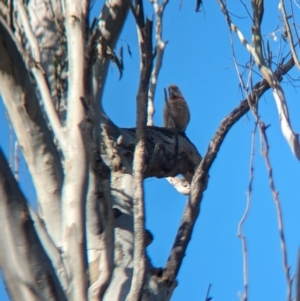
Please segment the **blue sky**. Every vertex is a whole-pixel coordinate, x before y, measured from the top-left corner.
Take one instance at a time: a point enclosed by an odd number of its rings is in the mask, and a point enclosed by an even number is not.
[[[213,135],[222,119],[235,108],[243,98],[232,59],[228,27],[216,1],[208,1],[204,3],[205,13],[194,13],[195,1],[183,1],[180,9],[180,1],[171,1],[167,6],[164,18],[163,31],[163,40],[168,40],[161,72],[159,77],[155,100],[156,113],[154,117],[155,125],[162,126],[163,88],[176,83],[182,91],[189,105],[191,113],[191,120],[186,132],[187,136],[196,146],[201,154],[204,154]],[[208,187],[205,192],[198,220],[178,277],[179,285],[174,292],[172,301],[188,300],[193,301],[204,300],[208,285],[212,283],[211,294],[214,300],[238,300],[237,292],[243,290],[243,279],[241,241],[236,236],[238,223],[242,216],[246,203],[246,193],[249,182],[249,166],[251,146],[251,135],[254,125],[252,114],[248,113],[229,132],[211,169]],[[247,237],[249,261],[249,300],[285,300],[286,292],[275,207],[269,187],[266,167],[260,152],[260,141],[258,133],[255,139],[254,176],[251,209],[244,227],[244,233]],[[270,146],[270,158],[273,169],[275,184],[278,191],[282,206],[291,275],[294,275],[300,234],[299,220],[300,208],[299,162],[292,154],[281,133],[275,103],[269,90],[260,101],[259,110],[262,120],[271,126],[267,130]],[[165,179],[145,179],[146,203],[146,227],[154,234],[154,241],[148,248],[148,253],[154,265],[164,266],[173,243],[187,197],[178,194]],[[137,47],[136,30],[133,18],[130,14],[117,47],[124,46],[124,59],[125,69],[121,81],[116,66],[111,64],[104,93],[103,106],[108,116],[120,127],[135,127],[135,97],[137,92],[139,71],[139,53]],[[280,32],[277,32],[278,42],[274,41],[271,35],[278,27],[280,13],[277,8],[278,3],[274,1],[265,1],[265,12],[262,30],[264,41],[268,39],[276,62],[280,50],[284,45],[280,41]],[[285,77],[283,87],[286,93],[292,124],[296,132],[300,132],[300,120],[298,116],[300,107],[298,89],[292,86]],[[231,17],[251,42],[251,21],[240,1],[227,1],[229,10],[239,17]],[[31,200],[35,198],[27,173],[24,161],[21,165],[21,178],[22,188]],[[0,127],[4,133],[0,139],[0,143],[7,154],[9,150],[8,136],[2,103],[0,109]],[[235,37],[234,40],[238,62],[244,66],[249,59],[249,54]],[[92,13],[96,15],[103,2],[97,0]],[[149,2],[145,6],[148,17],[152,18],[153,12]],[[0,291],[0,300],[6,301],[3,287]],[[126,51],[127,44],[131,47],[132,59]],[[299,76],[296,69],[292,74],[294,78]],[[254,83],[259,77],[255,76]]]

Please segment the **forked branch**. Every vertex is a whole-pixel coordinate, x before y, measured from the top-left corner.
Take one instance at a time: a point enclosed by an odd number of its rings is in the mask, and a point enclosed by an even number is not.
[[[241,42],[251,54],[254,58],[255,62],[261,73],[271,87],[273,95],[278,111],[279,119],[283,135],[288,143],[293,154],[300,160],[300,150],[299,135],[294,132],[292,128],[289,115],[288,108],[285,97],[284,92],[277,78],[270,68],[267,65],[264,59],[262,52],[262,40],[260,28],[260,23],[262,19],[263,13],[263,1],[257,0],[252,0],[253,13],[254,17],[254,25],[252,28],[252,40],[253,46],[249,44],[242,33],[236,25],[232,21],[230,17],[229,13],[223,0],[218,0],[219,3],[228,25],[230,29],[236,33]]]
[[[171,281],[175,279],[177,275],[186,251],[196,221],[199,214],[204,190],[206,190],[208,173],[228,132],[237,121],[249,111],[248,99],[244,99],[237,108],[232,111],[229,115],[224,118],[211,141],[207,151],[201,162],[195,172],[192,182],[190,195],[186,205],[182,219],[171,251],[163,273],[163,279],[166,281]],[[252,92],[249,96],[252,103],[257,102],[264,92],[270,88],[270,87],[266,80],[263,80],[254,86]],[[282,80],[282,76],[288,72],[294,65],[293,59],[290,59],[287,63],[282,66],[280,66],[274,74],[279,81]]]

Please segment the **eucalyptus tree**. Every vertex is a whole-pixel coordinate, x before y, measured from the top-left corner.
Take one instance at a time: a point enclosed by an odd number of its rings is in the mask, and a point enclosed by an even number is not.
[[[208,172],[226,135],[235,122],[251,109],[263,133],[264,129],[257,112],[257,102],[266,90],[271,88],[278,107],[283,132],[294,154],[299,158],[299,143],[290,125],[281,79],[297,62],[295,52],[274,71],[266,61],[262,50],[260,25],[263,18],[263,2],[252,0],[253,12],[252,43],[248,43],[232,20],[224,2],[218,1],[231,31],[236,33],[250,55],[264,79],[253,86],[251,91],[241,83],[248,96],[222,121],[202,158],[193,144],[183,132],[175,128],[164,128],[153,126],[153,101],[166,43],[162,38],[162,16],[169,0],[151,0],[156,18],[152,21],[145,16],[142,0],[136,0],[134,4],[127,0],[106,0],[97,19],[90,21],[91,1],[28,0],[0,1],[0,93],[33,181],[37,197],[38,211],[34,210],[22,192],[4,155],[0,152],[0,216],[2,232],[0,239],[0,261],[6,287],[12,300],[169,300],[177,284],[176,279],[198,215],[203,195],[209,181]],[[123,71],[122,55],[116,55],[114,48],[129,13],[135,17],[140,54],[140,77],[136,99],[137,111],[136,128],[120,128],[112,122],[103,109],[102,100],[109,64],[116,64],[121,75]],[[166,178],[180,192],[189,196],[171,252],[164,268],[157,268],[152,265],[145,251],[152,239],[151,233],[145,229],[145,215],[143,181],[149,177]],[[286,27],[291,49],[295,48],[288,22]],[[202,1],[197,1],[196,10],[200,9]],[[283,19],[287,22],[283,3]]]

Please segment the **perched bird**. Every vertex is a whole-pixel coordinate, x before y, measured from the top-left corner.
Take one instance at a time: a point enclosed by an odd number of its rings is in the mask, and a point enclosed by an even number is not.
[[[168,87],[169,93],[169,98],[167,102],[168,106],[165,102],[163,113],[163,127],[168,128],[174,128],[184,132],[185,131],[190,119],[190,114],[188,106],[179,88],[175,85],[171,85]]]

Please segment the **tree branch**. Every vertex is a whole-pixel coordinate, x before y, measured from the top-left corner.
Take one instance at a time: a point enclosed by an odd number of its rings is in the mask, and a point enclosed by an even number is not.
[[[156,44],[155,48],[156,52],[155,64],[151,74],[149,89],[148,94],[148,115],[147,126],[153,126],[154,103],[154,99],[157,82],[159,73],[162,65],[162,61],[165,47],[168,42],[163,42],[162,37],[162,23],[164,10],[169,0],[164,0],[160,7],[158,0],[151,0],[155,13],[156,18],[155,27],[155,34]]]
[[[27,202],[18,185],[14,178],[1,149],[0,150],[0,217],[2,225],[2,234],[0,237],[0,261],[6,285],[13,300],[22,300],[26,301],[39,300],[67,301],[67,298],[60,284],[53,266],[46,253],[38,237],[28,209]]]
[[[254,175],[254,154],[255,138],[257,123],[255,123],[254,129],[252,133],[251,145],[250,164],[250,175],[246,199],[246,207],[244,212],[238,224],[238,228],[237,235],[239,239],[240,237],[242,247],[243,265],[243,279],[244,291],[241,293],[239,293],[241,301],[247,301],[249,297],[248,293],[249,289],[249,280],[248,259],[248,255],[247,240],[246,236],[243,232],[243,227],[246,220],[249,214],[250,207],[251,203],[253,179]]]
[[[294,132],[291,126],[289,115],[288,108],[285,97],[284,92],[280,84],[275,75],[272,71],[267,65],[264,59],[262,52],[262,40],[260,28],[260,24],[263,14],[263,1],[259,0],[252,0],[252,5],[254,10],[254,14],[255,24],[252,28],[252,38],[253,46],[250,45],[245,38],[240,30],[232,22],[229,13],[223,0],[218,0],[226,20],[230,29],[236,33],[241,42],[251,54],[253,56],[254,60],[262,75],[268,82],[271,87],[273,95],[278,111],[279,119],[282,133],[289,145],[294,155],[300,160],[300,150],[299,135]]]
[[[300,64],[296,53],[293,39],[292,34],[288,20],[288,17],[286,13],[285,5],[283,0],[280,0],[280,8],[282,12],[284,24],[285,24],[286,31],[288,38],[291,51],[293,59],[298,69],[300,69]]]
[[[250,110],[247,98],[246,99],[241,102],[239,106],[231,112],[228,116],[224,118],[211,141],[207,151],[201,162],[197,168],[193,177],[191,188],[191,192],[185,208],[183,216],[171,251],[162,276],[163,280],[168,281],[173,281],[177,275],[183,259],[184,258],[186,249],[191,238],[192,232],[199,213],[204,191],[207,185],[208,173],[228,132],[235,123],[245,114]],[[263,80],[254,86],[252,92],[249,96],[251,103],[256,103],[266,90],[268,90],[270,87],[266,80]],[[286,74],[294,65],[293,59],[290,59],[287,63],[282,66],[279,66],[277,70],[274,74],[279,81],[282,80],[282,75]]]
[[[140,74],[140,79],[138,91],[136,99],[137,100],[136,143],[133,162],[133,210],[134,232],[134,241],[133,274],[131,285],[127,300],[134,301],[140,300],[144,283],[146,271],[145,236],[145,212],[144,205],[143,172],[146,159],[146,134],[147,112],[148,92],[153,60],[152,55],[152,22],[148,18],[144,24],[143,15],[142,1],[136,1],[138,2],[136,7],[138,15],[137,26],[139,41],[141,67]]]
[[[86,35],[86,20],[82,1],[78,0],[74,1],[69,0],[65,1],[66,9],[65,25],[66,31],[68,55],[68,84],[66,132],[67,146],[65,153],[65,179],[63,189],[62,205],[63,227],[63,249],[68,270],[72,276],[72,294],[71,299],[75,301],[82,301],[87,300],[88,279],[86,274],[87,268],[86,239],[86,227],[85,210],[87,193],[88,175],[88,162],[87,158],[86,147],[82,130],[85,125],[85,112],[83,104],[81,100],[85,97],[84,74]]]
[[[186,136],[183,132],[178,132],[178,155],[176,160],[175,154],[176,142],[176,131],[172,129],[168,129],[159,127],[146,127],[146,137],[147,135],[146,145],[145,162],[143,170],[143,178],[154,177],[161,178],[174,177],[181,173],[190,184],[194,173],[202,158],[196,148]],[[104,141],[102,140],[101,148],[103,151],[102,155],[106,162],[111,162],[110,168],[113,169],[117,168],[118,162],[122,162],[122,167],[126,173],[132,173],[132,163],[136,140],[136,128],[129,129],[119,128],[111,124],[108,128],[108,135],[116,144],[115,152],[111,154],[107,152],[107,148]],[[112,156],[116,161],[114,164],[112,161]]]
[[[114,220],[112,208],[112,201],[110,177],[110,171],[103,161],[100,155],[100,144],[96,146],[92,136],[92,130],[95,125],[96,118],[92,108],[88,106],[82,97],[82,102],[85,109],[86,117],[86,121],[83,133],[85,141],[89,164],[89,185],[88,189],[86,210],[87,226],[87,243],[89,263],[89,276],[90,284],[88,294],[90,300],[102,300],[105,292],[109,285],[114,268]],[[105,130],[103,132],[105,136]]]
[[[261,153],[264,158],[266,166],[268,173],[269,184],[273,199],[276,208],[277,216],[278,229],[280,240],[281,251],[282,253],[283,267],[286,280],[287,294],[286,301],[292,301],[292,279],[290,276],[290,267],[288,263],[287,247],[284,233],[284,229],[282,213],[281,204],[279,197],[279,193],[276,190],[273,175],[273,170],[270,162],[269,153],[269,145],[266,133],[267,128],[263,122],[259,120],[257,115],[257,121],[259,126],[260,132],[261,137],[263,142],[261,146]]]
[[[52,136],[43,117],[31,80],[22,57],[24,55],[19,48],[17,43],[12,34],[5,24],[3,18],[0,19],[0,91],[11,122],[13,126],[33,180],[37,194],[38,203],[41,210],[40,214],[46,225],[50,235],[57,246],[61,246],[61,215],[60,200],[63,175],[60,157],[54,144]]]

